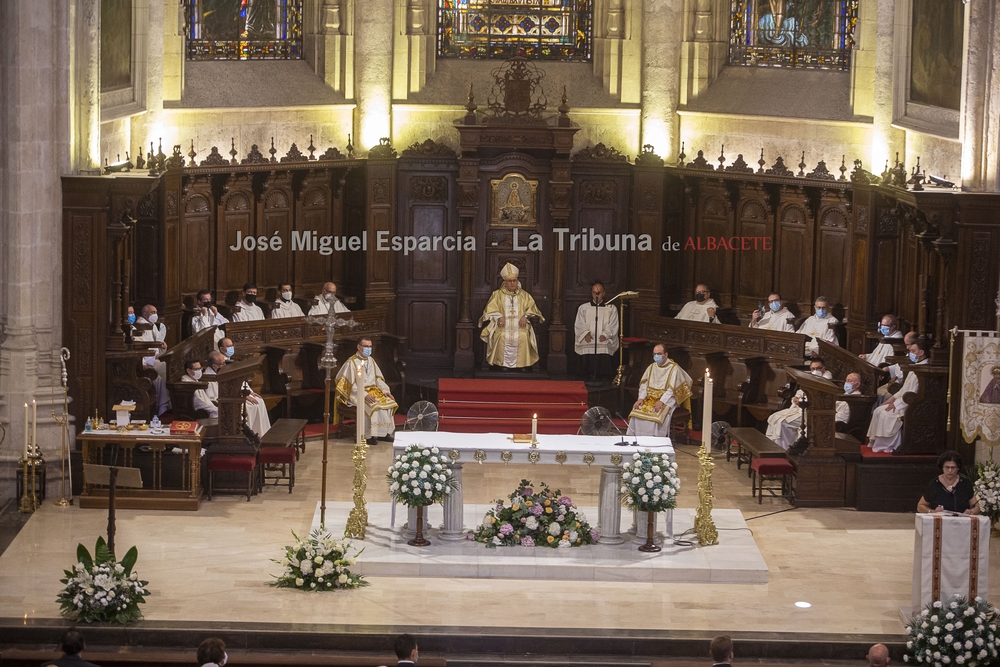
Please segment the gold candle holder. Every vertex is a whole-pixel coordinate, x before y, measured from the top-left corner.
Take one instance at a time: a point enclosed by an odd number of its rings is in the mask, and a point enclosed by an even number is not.
[[[354,506],[349,515],[345,530],[345,538],[365,539],[368,516],[365,500],[365,492],[367,484],[366,465],[366,458],[368,445],[363,441],[355,446],[352,453],[352,460],[355,465],[355,472],[353,482],[353,494]],[[365,408],[360,407],[359,412]]]
[[[707,441],[699,452],[699,464],[698,487],[699,502],[696,512],[696,516],[694,525],[700,546],[718,544],[718,532],[711,515],[713,504],[713,491],[712,472],[715,465]]]
[[[20,459],[18,463],[22,473],[22,493],[19,508],[19,513],[31,513],[40,507],[41,503],[40,484],[40,472],[45,462],[39,454],[31,454],[27,457]]]

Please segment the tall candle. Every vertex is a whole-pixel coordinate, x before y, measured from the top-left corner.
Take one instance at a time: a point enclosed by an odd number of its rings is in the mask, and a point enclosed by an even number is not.
[[[29,416],[28,405],[26,402],[24,405],[25,410],[24,429],[25,427],[24,438],[24,447],[23,458],[27,459],[28,455],[29,437]]]
[[[360,363],[357,367],[356,381],[356,390],[357,394],[355,399],[356,405],[356,445],[361,446],[364,440],[364,435],[366,414],[365,394],[362,367]]]
[[[537,413],[533,415],[532,424],[532,443],[537,443]]]
[[[33,451],[37,448],[37,405],[35,400],[33,397],[32,402],[32,436],[31,443]]]
[[[713,382],[708,368],[706,368],[705,375],[703,399],[702,435],[704,450],[710,453],[711,449],[712,399],[713,401]]]

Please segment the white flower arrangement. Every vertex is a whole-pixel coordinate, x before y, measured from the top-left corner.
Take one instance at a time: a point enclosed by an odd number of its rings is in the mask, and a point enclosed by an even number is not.
[[[989,517],[992,524],[1000,520],[1000,465],[992,460],[985,463],[976,463],[976,479],[973,485],[975,494],[979,501],[979,507],[980,513]]]
[[[278,587],[296,588],[302,590],[331,590],[347,588],[355,588],[368,585],[362,576],[351,572],[348,567],[353,566],[361,552],[349,557],[350,541],[334,541],[331,535],[316,528],[307,540],[302,540],[292,531],[296,544],[286,547],[285,558],[271,560],[285,567],[285,572],[271,584]]]
[[[621,500],[625,507],[645,512],[656,512],[676,508],[676,500],[680,487],[680,481],[677,475],[677,465],[664,455],[647,451],[634,453],[631,460],[625,461],[622,466]]]
[[[937,601],[929,605],[907,625],[908,639],[903,661],[935,667],[984,667],[998,663],[997,609],[988,602],[977,596],[972,602],[961,596],[955,596],[947,603]]]
[[[453,491],[456,486],[451,469],[446,466],[446,461],[436,446],[428,448],[420,444],[410,445],[402,454],[396,456],[393,463],[388,469],[386,477],[392,499],[410,507],[424,506],[440,502]]]
[[[118,563],[104,539],[100,537],[97,541],[93,558],[84,545],[79,544],[77,550],[77,562],[71,570],[63,570],[67,578],[59,580],[66,585],[57,598],[63,615],[84,622],[109,622],[126,623],[136,621],[143,617],[138,605],[144,603],[149,591],[145,588],[148,582],[140,579],[133,569],[138,557],[137,548],[133,546]]]

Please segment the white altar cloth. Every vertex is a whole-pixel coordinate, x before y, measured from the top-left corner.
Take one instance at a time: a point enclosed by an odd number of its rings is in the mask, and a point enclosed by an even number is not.
[[[675,453],[669,437],[596,436],[539,434],[537,447],[532,448],[530,443],[514,443],[510,434],[401,431],[395,434],[393,455],[402,454],[409,445],[437,446],[452,470],[458,488],[444,501],[444,521],[441,534],[442,540],[463,540],[466,534],[463,524],[464,505],[462,486],[462,469],[465,463],[495,463],[556,464],[598,466],[600,470],[598,507],[601,541],[607,544],[617,544],[625,541],[621,534],[621,505],[620,500],[621,464],[635,452],[647,450],[661,453],[674,460]],[[396,513],[393,505],[392,522]],[[622,442],[631,443],[623,447]]]
[[[912,613],[917,614],[928,604],[938,600],[947,601],[951,596],[958,594],[971,598],[978,596],[985,597],[988,591],[988,570],[990,523],[986,516],[954,516],[937,513],[916,515],[912,600]]]

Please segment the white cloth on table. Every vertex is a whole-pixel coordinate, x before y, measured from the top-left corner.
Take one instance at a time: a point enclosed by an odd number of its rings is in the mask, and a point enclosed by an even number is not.
[[[242,299],[236,304],[237,308],[233,313],[233,322],[254,321],[264,320],[263,310],[255,303],[251,305]]]
[[[711,298],[701,303],[693,300],[685,304],[674,319],[704,322],[710,322],[709,309],[718,309],[716,302]],[[714,323],[719,323],[716,311]]]
[[[309,316],[318,316],[328,314],[329,310],[328,306],[323,296],[321,294],[316,304],[311,307],[308,313]],[[334,298],[334,313],[341,313],[350,312],[344,303],[335,297]]]
[[[818,344],[815,339],[822,339],[834,345],[840,346],[835,330],[831,327],[839,324],[839,319],[828,314],[826,318],[819,318],[814,314],[805,320],[797,331],[808,336],[812,339],[808,341],[806,347],[807,354],[811,355],[818,354]]]
[[[880,364],[885,362],[886,358],[895,354],[892,344],[881,342],[873,349],[873,351],[865,356],[865,361],[876,367]],[[904,335],[899,331],[894,331],[883,338],[895,338],[900,339]]]
[[[794,327],[791,321],[795,318],[788,309],[784,307],[777,311],[768,311],[758,319],[756,323],[751,322],[749,326],[756,329],[789,332],[794,332]]]
[[[293,301],[286,302],[280,299],[274,302],[274,306],[271,312],[271,319],[298,317],[304,317],[304,314],[298,304]]]
[[[374,399],[374,405],[365,401],[364,411],[366,415],[364,437],[382,437],[392,434],[395,429],[393,415],[398,406],[391,396],[390,390],[375,360],[369,357],[361,357],[355,354],[346,361],[338,372],[336,380],[336,392],[338,400],[348,406],[356,406],[356,389],[355,384],[358,369],[360,369],[365,393]]]
[[[594,354],[613,354],[619,349],[619,320],[618,313],[614,306],[603,304],[596,306],[591,302],[579,305],[575,323],[575,350],[578,355]],[[585,341],[589,332],[592,341]],[[605,341],[600,341],[601,336],[606,337]]]
[[[903,398],[905,394],[919,391],[919,380],[916,373],[910,371],[906,376],[901,389],[894,395],[893,410],[888,410],[888,403],[884,403],[874,410],[868,433],[871,448],[875,452],[892,452],[902,444],[902,421],[907,409],[907,405]],[[929,360],[925,359],[913,365],[926,365]]]
[[[978,596],[984,597],[988,594],[990,520],[985,516],[954,516],[931,513],[915,515],[915,533],[912,596],[912,607],[915,612],[936,600],[946,601],[955,594],[971,598]]]

